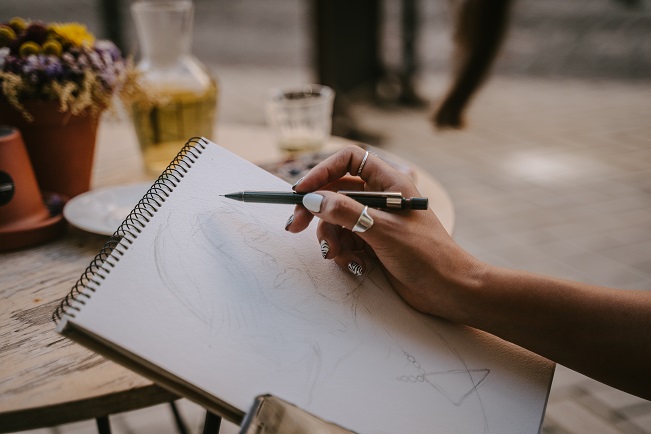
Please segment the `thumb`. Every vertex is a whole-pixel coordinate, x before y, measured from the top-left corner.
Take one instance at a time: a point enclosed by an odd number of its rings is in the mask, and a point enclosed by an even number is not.
[[[303,205],[313,214],[322,220],[332,224],[338,225],[350,230],[354,228],[365,208],[365,206],[351,198],[344,195],[329,191],[320,191],[306,194],[303,199]],[[372,226],[377,223],[377,219],[382,212],[375,209],[367,209],[366,213],[373,221]]]

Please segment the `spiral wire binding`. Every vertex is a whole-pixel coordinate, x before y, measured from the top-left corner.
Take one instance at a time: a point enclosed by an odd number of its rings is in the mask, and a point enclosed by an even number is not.
[[[76,316],[73,311],[80,311],[75,303],[85,304],[85,300],[90,298],[88,291],[95,292],[96,289],[88,285],[92,282],[98,287],[125,253],[146,225],[170,195],[174,189],[181,181],[209,143],[201,137],[194,137],[189,139],[172,161],[148,190],[143,197],[111,236],[52,314],[52,319],[55,323],[61,320],[64,314],[72,317]],[[123,239],[127,243],[121,243]]]

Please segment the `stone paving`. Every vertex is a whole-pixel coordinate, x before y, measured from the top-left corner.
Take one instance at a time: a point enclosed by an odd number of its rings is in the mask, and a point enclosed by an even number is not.
[[[436,133],[429,126],[426,112],[403,110],[384,112],[371,107],[360,108],[357,114],[366,127],[385,134],[385,148],[419,164],[437,177],[450,193],[456,209],[455,239],[473,255],[494,264],[614,287],[651,290],[651,206],[651,86],[647,84],[627,84],[602,81],[497,78],[490,81],[474,103],[468,117],[469,125],[465,131]],[[621,392],[559,366],[555,375],[542,433],[651,433],[651,402]],[[437,95],[445,80],[433,78],[427,81],[428,94]]]

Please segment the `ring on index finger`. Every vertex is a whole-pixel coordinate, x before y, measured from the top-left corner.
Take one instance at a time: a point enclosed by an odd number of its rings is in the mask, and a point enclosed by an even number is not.
[[[352,232],[364,232],[371,228],[374,223],[373,219],[368,213],[368,206],[365,206],[360,215],[357,221],[352,229]]]
[[[361,163],[357,172],[357,176],[361,176],[361,173],[365,165],[369,155],[369,151],[366,151]]]

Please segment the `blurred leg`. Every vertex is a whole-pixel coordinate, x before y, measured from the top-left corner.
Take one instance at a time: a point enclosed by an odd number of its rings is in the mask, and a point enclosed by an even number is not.
[[[454,61],[455,77],[446,95],[433,116],[433,122],[437,128],[461,128],[463,124],[463,113],[471,98],[486,78],[505,36],[513,0],[461,0],[458,7],[454,38],[455,46],[455,57]]]

